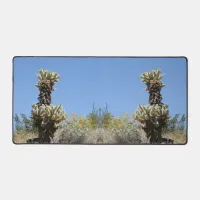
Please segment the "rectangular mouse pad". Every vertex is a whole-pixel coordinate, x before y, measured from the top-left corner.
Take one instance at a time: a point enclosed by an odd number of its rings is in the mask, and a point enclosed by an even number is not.
[[[187,100],[188,66],[187,57],[49,57],[33,57],[13,57],[13,144],[63,144],[102,145],[158,145],[176,144],[181,145],[187,143],[188,136],[187,131]]]

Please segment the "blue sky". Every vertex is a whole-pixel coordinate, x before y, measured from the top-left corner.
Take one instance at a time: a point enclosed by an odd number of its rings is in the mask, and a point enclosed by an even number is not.
[[[155,69],[160,68],[165,75],[163,81],[166,85],[161,92],[163,96],[163,102],[169,105],[170,116],[177,113],[186,114],[186,58],[78,58],[56,57],[15,57],[13,63],[14,61],[14,113],[18,114],[23,113],[30,116],[31,110],[31,105],[38,102],[37,98],[40,91],[35,86],[38,80],[36,76],[40,68],[53,71],[59,73],[61,76],[59,82],[55,84],[56,91],[52,92],[52,104],[56,105],[61,103],[64,107],[66,112],[70,113],[74,112],[85,116],[92,111],[92,104],[95,103],[96,107],[103,107],[107,101],[108,105],[108,109],[115,117],[126,112],[133,113],[139,104],[148,104],[148,93],[143,89],[146,88],[145,84],[141,82],[140,75],[141,73]]]

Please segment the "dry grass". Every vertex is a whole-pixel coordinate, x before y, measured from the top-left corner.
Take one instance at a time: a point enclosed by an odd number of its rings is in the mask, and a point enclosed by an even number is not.
[[[111,132],[108,130],[101,128],[102,129],[98,129],[90,130],[90,131],[86,133],[85,140],[84,142],[87,144],[115,144],[117,143],[115,139],[115,135]]]
[[[172,133],[168,133],[165,135],[163,136],[168,139],[172,139],[174,142],[174,144],[186,144],[187,140],[187,137],[185,133],[181,132],[170,132]]]
[[[69,137],[67,141],[65,137],[69,135],[65,132],[62,136],[63,141],[61,142],[58,141],[61,135],[60,136],[60,132],[57,132],[56,139],[52,141],[54,142],[52,143],[62,143],[66,144],[71,143],[76,144],[80,143],[85,144],[119,144],[119,140],[118,142],[117,140],[114,133],[109,131],[110,130],[103,129],[101,130],[95,129],[89,131],[83,135],[75,138],[72,135],[71,137],[73,138],[73,142],[69,142]],[[13,142],[16,144],[23,144],[28,142],[25,142],[29,139],[35,138],[38,137],[38,134],[34,133],[29,133],[22,131],[18,132],[15,132],[13,135]],[[172,139],[174,142],[174,144],[186,144],[187,140],[186,134],[185,133],[177,132],[171,132],[173,133],[168,133],[164,135],[164,138]],[[145,141],[145,137],[142,132],[139,133],[143,134],[141,136],[141,138],[144,137],[144,139],[141,139]],[[124,144],[131,144],[127,142],[126,142],[121,143]],[[80,139],[79,137],[81,137],[81,141]],[[125,140],[124,138],[121,139]],[[133,145],[134,143],[134,142],[132,143]]]
[[[21,132],[15,132],[13,135],[13,142],[16,144],[23,144],[28,142],[25,142],[29,139],[35,138],[38,137],[38,134],[34,133],[28,133],[24,131],[19,131]]]

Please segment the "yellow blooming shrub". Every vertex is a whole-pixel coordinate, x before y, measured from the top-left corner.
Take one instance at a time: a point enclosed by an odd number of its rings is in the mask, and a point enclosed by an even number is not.
[[[119,117],[115,118],[112,120],[108,126],[108,128],[113,130],[116,129],[120,129],[120,128],[122,129],[126,127],[129,127],[131,124],[130,119],[129,121],[128,117]]]

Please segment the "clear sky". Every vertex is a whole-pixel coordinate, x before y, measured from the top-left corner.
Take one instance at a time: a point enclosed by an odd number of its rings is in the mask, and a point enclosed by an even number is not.
[[[140,78],[141,73],[160,68],[165,75],[163,81],[166,86],[162,90],[163,102],[169,105],[170,116],[177,113],[186,114],[186,58],[84,58],[50,57],[16,57],[13,62],[14,62],[14,113],[18,114],[23,113],[30,116],[31,110],[31,105],[38,102],[37,98],[40,91],[35,86],[38,80],[36,76],[40,68],[53,71],[59,73],[61,76],[59,82],[55,84],[56,91],[52,92],[52,104],[56,105],[61,103],[64,107],[66,112],[70,113],[74,112],[85,116],[92,111],[92,104],[95,103],[96,107],[103,107],[107,101],[108,105],[108,110],[115,116],[120,115],[126,112],[130,113],[134,113],[138,104],[148,104],[148,93],[143,88],[147,88]]]

